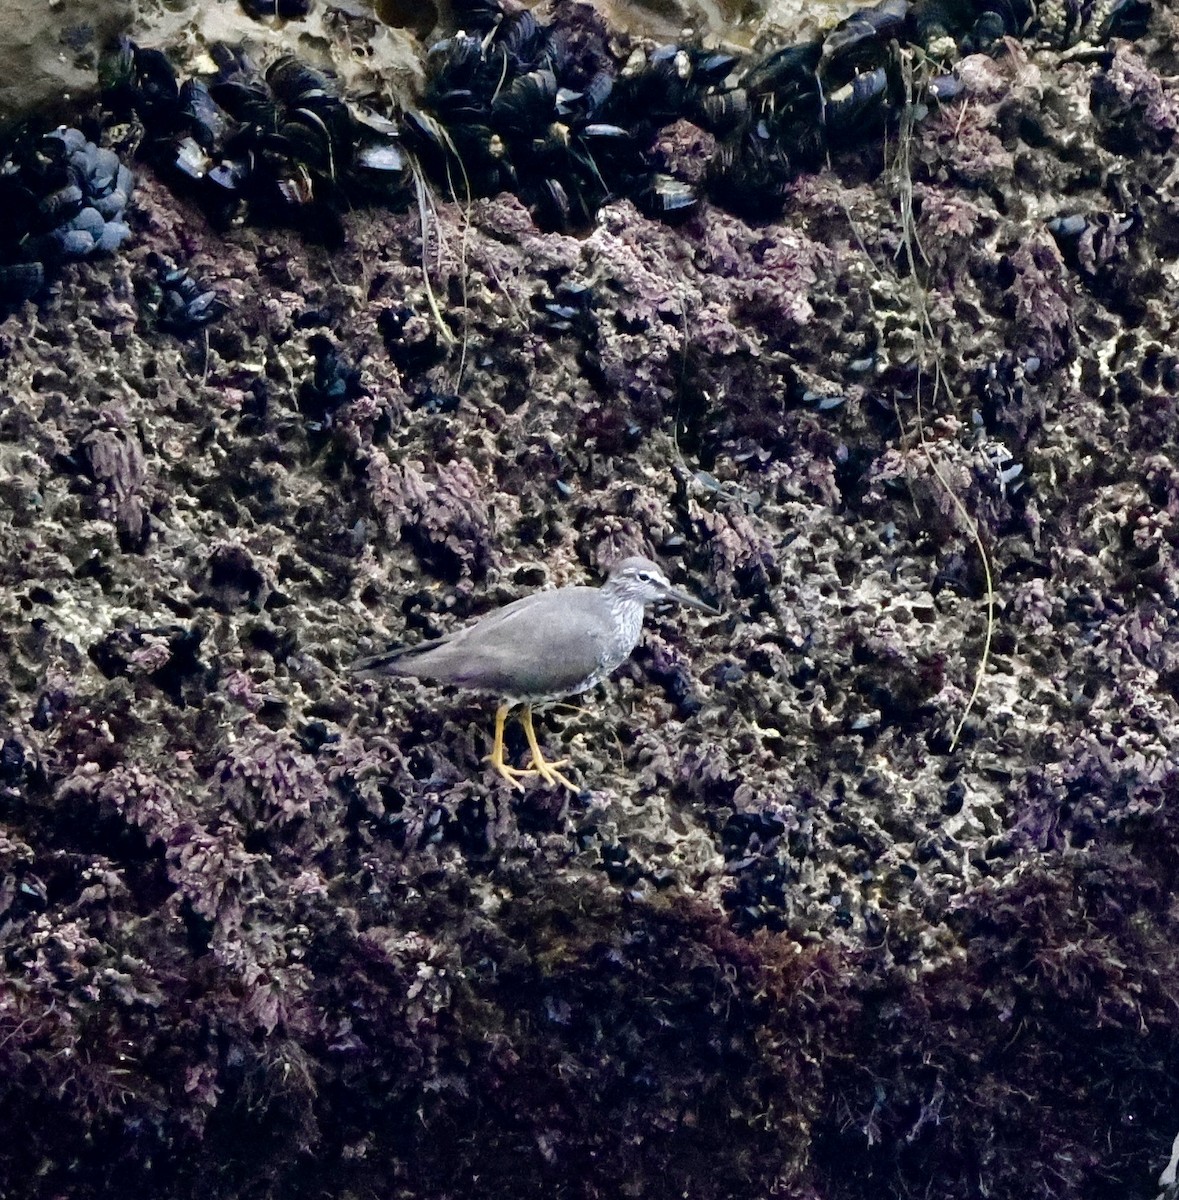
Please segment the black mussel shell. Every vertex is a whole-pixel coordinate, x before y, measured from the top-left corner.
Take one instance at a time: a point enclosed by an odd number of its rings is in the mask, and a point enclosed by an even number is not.
[[[240,0],[242,8],[253,19],[264,19],[277,17],[284,20],[299,19],[308,15],[313,7],[312,0]]]
[[[889,76],[884,67],[878,67],[858,74],[852,80],[824,97],[824,116],[829,137],[844,141],[853,140],[865,134],[867,130],[882,122],[888,111]]]
[[[649,214],[663,218],[681,217],[687,215],[698,207],[699,195],[691,184],[667,174],[657,173],[651,177],[648,185],[639,195],[640,206]]]
[[[214,100],[207,85],[204,81],[194,77],[189,79],[180,87],[179,98],[180,111],[187,125],[189,134],[204,151],[210,151],[225,138],[228,126],[228,116]]]
[[[497,0],[452,0],[451,9],[454,25],[458,29],[485,34],[495,27],[505,14]]]
[[[742,85],[750,95],[762,95],[771,93],[781,88],[796,86],[813,78],[817,72],[822,51],[822,43],[815,41],[781,48],[750,67],[741,80]]]
[[[904,30],[910,7],[909,0],[881,0],[878,4],[853,14],[833,27],[822,40],[822,60],[825,65],[838,61],[842,64],[854,63],[879,56],[882,48],[891,40],[900,36]]]

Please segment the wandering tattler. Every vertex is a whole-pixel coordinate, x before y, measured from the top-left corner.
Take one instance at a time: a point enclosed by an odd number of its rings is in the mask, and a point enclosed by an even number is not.
[[[548,762],[542,754],[532,722],[532,706],[584,692],[605,678],[628,658],[639,641],[646,605],[673,601],[715,614],[719,611],[688,593],[673,587],[660,567],[644,557],[629,557],[613,565],[603,587],[571,586],[537,592],[498,609],[454,633],[407,648],[399,648],[358,661],[351,670],[399,676],[414,676],[498,697],[501,701],[496,713],[491,766],[514,787],[523,791],[522,778],[538,774],[545,782],[579,790],[558,768],[568,761]],[[521,722],[532,758],[532,769],[520,770],[504,762],[504,729],[508,714],[515,705],[522,705]]]

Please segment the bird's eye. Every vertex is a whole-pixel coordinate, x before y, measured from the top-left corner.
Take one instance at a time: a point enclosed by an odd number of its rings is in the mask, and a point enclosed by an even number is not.
[[[644,583],[648,583],[652,582],[652,576],[646,572],[638,572],[637,577],[638,581]]]

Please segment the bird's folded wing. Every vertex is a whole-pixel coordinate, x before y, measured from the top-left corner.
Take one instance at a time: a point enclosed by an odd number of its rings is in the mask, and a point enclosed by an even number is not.
[[[571,588],[532,596],[488,616],[403,664],[407,671],[443,682],[508,696],[542,696],[570,694],[580,689],[600,668],[605,658],[610,629],[605,611],[569,595]]]

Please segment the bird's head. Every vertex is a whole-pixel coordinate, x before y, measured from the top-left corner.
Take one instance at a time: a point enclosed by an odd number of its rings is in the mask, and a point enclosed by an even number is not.
[[[637,556],[625,558],[611,567],[604,589],[623,601],[640,603],[644,606],[660,603],[676,603],[696,608],[715,615],[719,610],[690,594],[673,586],[660,566],[649,559]]]

